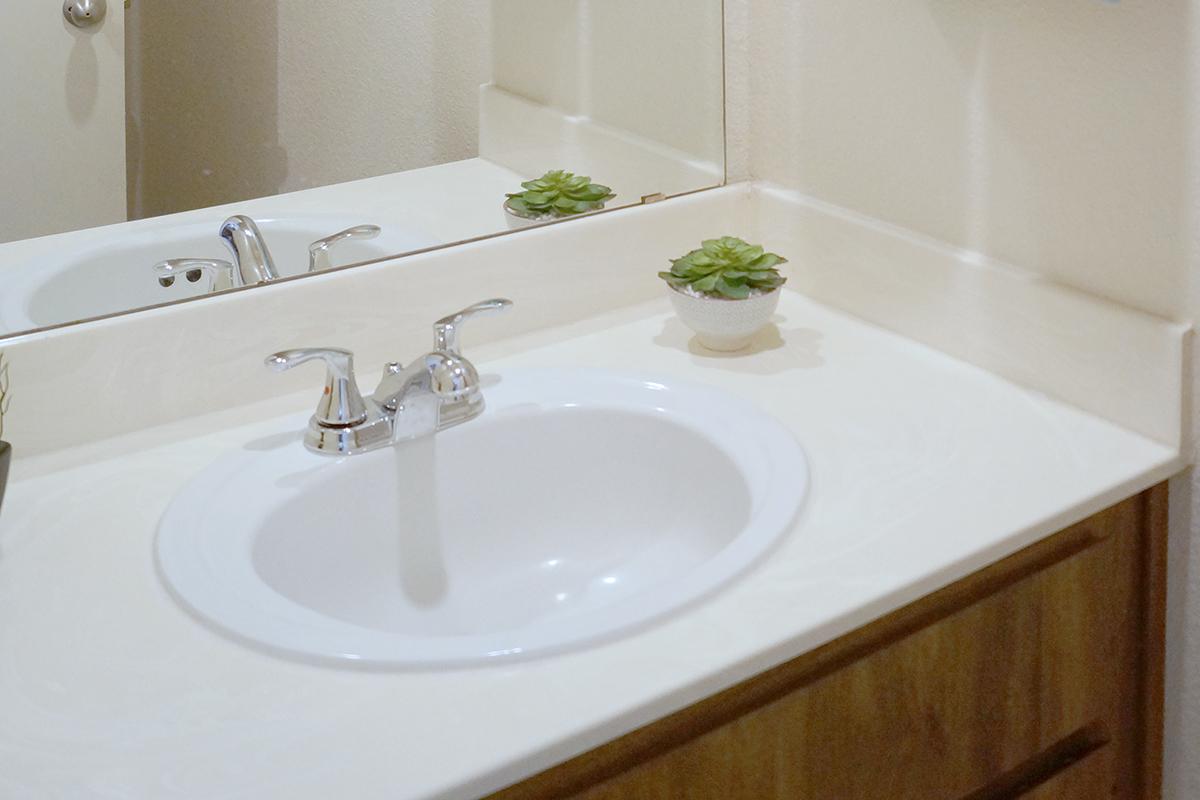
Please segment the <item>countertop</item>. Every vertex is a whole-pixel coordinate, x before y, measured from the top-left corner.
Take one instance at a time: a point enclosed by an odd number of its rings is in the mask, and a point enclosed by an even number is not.
[[[698,349],[663,300],[479,348],[466,350],[483,373],[528,366],[591,366],[670,376],[718,386],[756,403],[792,429],[807,451],[813,478],[809,498],[792,531],[762,564],[687,612],[611,643],[554,657],[458,670],[373,672],[308,665],[252,650],[199,623],[173,601],[155,573],[152,546],[157,520],[175,491],[212,460],[243,442],[284,430],[285,420],[312,405],[312,391],[21,461],[0,517],[0,797],[35,798],[471,798],[501,788],[814,648],[1167,477],[1183,466],[1177,451],[788,291],[776,321],[745,355],[718,357]]]

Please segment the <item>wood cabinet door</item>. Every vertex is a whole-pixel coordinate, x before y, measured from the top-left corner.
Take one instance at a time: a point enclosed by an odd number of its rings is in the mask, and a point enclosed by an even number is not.
[[[1161,487],[1124,502],[829,645],[496,795],[497,799],[579,797],[585,800],[772,800],[996,800],[1019,797],[1142,800],[1158,796],[1165,490]]]

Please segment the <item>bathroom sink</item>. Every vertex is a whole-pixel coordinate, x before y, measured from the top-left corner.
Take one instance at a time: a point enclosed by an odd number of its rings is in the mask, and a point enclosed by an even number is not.
[[[177,279],[171,287],[160,287],[151,268],[164,259],[191,257],[230,260],[230,254],[217,234],[224,216],[219,215],[209,221],[155,225],[150,221],[134,234],[118,228],[111,238],[65,256],[61,261],[31,265],[7,288],[2,303],[2,316],[5,329],[20,330],[99,316],[203,294],[211,288],[207,277],[195,283]],[[378,219],[365,219],[362,215],[334,214],[256,219],[282,276],[297,274],[308,270],[308,244],[340,230],[368,222],[379,224],[383,231],[376,239],[342,242],[336,252],[336,264],[349,264],[428,247],[439,243],[430,237]]]
[[[591,370],[513,371],[486,378],[487,410],[479,418],[428,437],[346,458],[306,451],[299,433],[253,443],[218,460],[176,495],[160,522],[156,545],[160,573],[178,600],[198,616],[240,639],[299,656],[413,667],[474,663],[587,645],[675,613],[729,582],[767,552],[792,527],[809,481],[803,449],[782,425],[743,400],[710,388]]]

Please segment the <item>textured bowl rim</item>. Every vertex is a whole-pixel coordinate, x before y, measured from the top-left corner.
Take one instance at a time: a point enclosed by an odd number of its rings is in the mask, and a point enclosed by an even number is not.
[[[711,296],[707,294],[697,295],[686,293],[682,291],[674,286],[667,284],[668,288],[672,291],[684,297],[701,301],[724,302],[745,302],[753,300],[757,300],[768,297],[782,289],[782,285],[775,287],[769,291],[764,293],[743,298],[729,298],[721,296]]]
[[[552,212],[548,214],[536,216],[530,216],[522,214],[516,211],[509,205],[511,198],[506,198],[502,205],[505,212],[509,215],[519,219],[540,222],[555,220],[565,218]]]

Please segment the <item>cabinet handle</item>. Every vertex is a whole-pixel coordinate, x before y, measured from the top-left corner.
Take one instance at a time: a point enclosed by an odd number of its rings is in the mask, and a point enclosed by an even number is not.
[[[1089,756],[1109,743],[1111,739],[1104,721],[1096,720],[1080,728],[989,782],[986,786],[965,796],[960,800],[1017,800]]]

